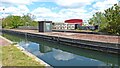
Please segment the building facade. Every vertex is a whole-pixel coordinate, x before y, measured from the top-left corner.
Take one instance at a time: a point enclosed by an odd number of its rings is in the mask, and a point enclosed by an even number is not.
[[[53,28],[54,29],[73,29],[71,30],[77,29],[78,26],[82,26],[83,22],[83,20],[81,19],[68,19],[70,20],[65,20],[64,23],[54,23]]]

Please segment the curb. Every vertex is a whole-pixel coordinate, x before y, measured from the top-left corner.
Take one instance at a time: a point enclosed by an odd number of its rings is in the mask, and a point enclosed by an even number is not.
[[[36,61],[41,63],[47,67],[53,68],[51,66],[42,60],[38,58],[31,53],[27,51],[22,47],[17,44],[15,45],[13,46],[15,46],[19,49],[24,53],[35,60]]]
[[[13,46],[16,46],[19,50],[20,48],[21,53],[22,52],[33,59],[41,64],[42,64],[46,67],[44,68],[54,68],[48,64],[34,55],[31,53],[27,51],[22,47],[17,44]],[[0,37],[1,38],[2,38],[12,44],[15,43],[1,36]]]
[[[0,39],[1,38],[5,40],[11,44],[13,44],[13,42],[0,35]]]

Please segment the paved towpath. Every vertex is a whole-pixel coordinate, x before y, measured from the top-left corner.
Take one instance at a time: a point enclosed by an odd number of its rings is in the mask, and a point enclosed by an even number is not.
[[[6,46],[11,44],[13,43],[2,36],[0,34],[0,46]]]
[[[42,35],[53,36],[67,38],[74,39],[85,40],[99,42],[112,43],[119,43],[120,45],[119,40],[120,42],[120,36],[116,36],[104,35],[88,34],[80,33],[75,33],[61,32],[39,32],[36,30],[27,30],[13,29],[9,29],[13,31],[24,32],[36,34]]]

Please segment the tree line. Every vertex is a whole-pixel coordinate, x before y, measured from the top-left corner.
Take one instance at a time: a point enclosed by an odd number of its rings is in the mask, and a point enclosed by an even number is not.
[[[93,26],[98,25],[98,31],[101,32],[107,33],[110,34],[120,35],[120,8],[117,4],[113,4],[115,5],[105,10],[103,11],[105,12],[96,12],[93,16],[93,17],[89,19],[89,24],[93,25],[95,25]]]
[[[38,23],[35,21],[34,20],[33,15],[32,17],[28,14],[26,15],[20,16],[16,16],[10,15],[3,19],[2,22],[2,28],[10,28],[8,29],[14,28],[18,28],[20,26],[37,26]]]

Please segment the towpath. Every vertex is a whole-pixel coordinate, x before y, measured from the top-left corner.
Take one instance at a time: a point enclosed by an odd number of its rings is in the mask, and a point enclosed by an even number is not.
[[[6,46],[12,44],[10,41],[0,35],[0,46]]]

